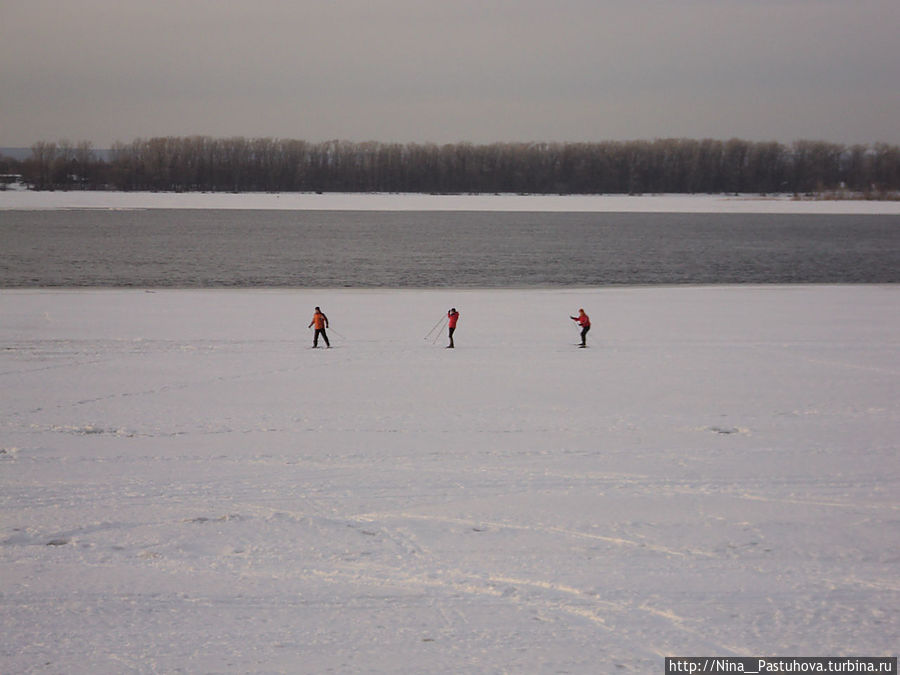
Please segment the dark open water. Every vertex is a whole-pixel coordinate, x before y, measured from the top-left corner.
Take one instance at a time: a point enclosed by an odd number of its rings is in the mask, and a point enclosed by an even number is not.
[[[0,211],[0,287],[523,287],[630,284],[840,283],[900,283],[900,216],[703,214],[427,212],[325,212],[155,209],[126,211],[88,210],[36,211]]]

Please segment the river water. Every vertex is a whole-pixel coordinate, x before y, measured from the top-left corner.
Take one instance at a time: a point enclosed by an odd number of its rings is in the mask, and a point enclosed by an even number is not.
[[[0,211],[0,287],[341,287],[364,288],[439,287],[550,287],[646,284],[900,283],[900,217],[894,215],[698,214],[666,213],[533,213],[454,211],[434,212],[205,210],[195,209]]]

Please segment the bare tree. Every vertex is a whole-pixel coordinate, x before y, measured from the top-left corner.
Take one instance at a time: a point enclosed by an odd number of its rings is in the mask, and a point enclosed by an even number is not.
[[[405,144],[359,143],[336,140],[313,144],[302,140],[234,137],[226,139],[199,136],[138,139],[129,144],[115,143],[107,158],[98,158],[90,143],[37,143],[32,148],[32,157],[23,165],[29,179],[38,189],[108,184],[120,189],[265,191],[361,191],[574,193],[578,194],[672,192],[807,192],[835,189],[843,185],[880,192],[900,189],[900,149],[889,145],[844,147],[819,141],[798,141],[788,148],[776,142],[757,143],[734,139],[726,140],[659,139],[652,141],[584,143]]]

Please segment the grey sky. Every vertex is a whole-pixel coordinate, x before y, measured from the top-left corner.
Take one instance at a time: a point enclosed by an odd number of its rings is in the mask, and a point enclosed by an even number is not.
[[[0,146],[26,146],[38,140],[89,140],[99,147],[140,137],[194,135],[433,142],[566,141],[676,137],[793,141],[802,138],[849,143],[900,142],[900,2],[896,0],[103,0],[0,0]]]

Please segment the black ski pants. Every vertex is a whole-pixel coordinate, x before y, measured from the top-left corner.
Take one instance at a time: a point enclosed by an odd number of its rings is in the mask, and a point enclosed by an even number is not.
[[[316,329],[314,336],[313,347],[317,347],[320,334],[324,340],[326,346],[330,347],[330,343],[324,328],[320,329]]]

